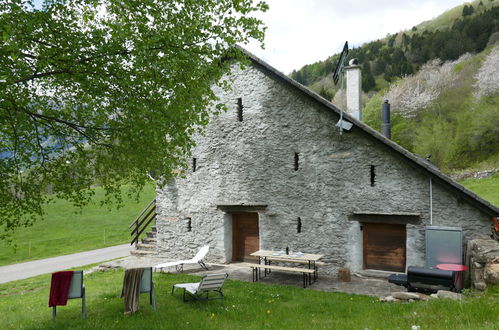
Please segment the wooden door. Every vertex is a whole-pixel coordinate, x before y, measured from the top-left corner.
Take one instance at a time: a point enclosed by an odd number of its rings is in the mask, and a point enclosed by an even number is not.
[[[257,257],[250,256],[250,254],[259,250],[259,234],[258,213],[234,213],[232,216],[232,261],[238,261],[253,262],[257,261]]]
[[[364,268],[389,271],[405,272],[406,260],[406,226],[402,224],[365,223],[363,223],[363,248]]]

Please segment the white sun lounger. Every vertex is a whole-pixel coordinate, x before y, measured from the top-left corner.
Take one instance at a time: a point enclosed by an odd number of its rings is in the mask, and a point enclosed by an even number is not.
[[[183,265],[186,264],[199,264],[203,269],[208,270],[208,268],[205,264],[203,260],[207,254],[209,250],[209,245],[204,245],[192,259],[186,260],[181,260],[169,262],[158,264],[154,266],[156,269],[161,268],[163,268],[175,266],[178,273],[183,271]]]
[[[203,301],[215,299],[221,299],[222,305],[223,306],[224,295],[222,291],[222,287],[229,274],[224,273],[220,274],[210,274],[203,276],[201,282],[194,283],[190,283],[176,284],[172,286],[172,295],[175,289],[179,288],[183,289],[183,301],[188,301],[187,297],[189,296],[195,300],[199,301]],[[218,296],[209,296],[210,293],[218,293]]]

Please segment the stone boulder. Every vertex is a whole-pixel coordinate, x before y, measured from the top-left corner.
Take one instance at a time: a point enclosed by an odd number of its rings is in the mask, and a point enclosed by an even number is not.
[[[490,263],[485,266],[484,271],[484,279],[487,284],[499,284],[499,263]]]
[[[384,298],[381,298],[380,301],[383,302],[397,302],[401,300],[395,298],[392,296],[388,296]]]
[[[461,294],[445,290],[438,290],[437,293],[437,297],[441,299],[443,298],[445,299],[460,300],[462,299],[462,295]]]
[[[475,239],[470,241],[470,245],[473,262],[476,262],[482,264],[493,263],[499,259],[499,242],[489,238],[487,239]]]
[[[473,285],[474,288],[481,291],[485,291],[486,287],[486,283],[482,281],[477,281],[479,282],[474,282]]]
[[[471,266],[470,273],[471,277],[472,287],[482,291],[486,289],[487,284],[495,284],[499,283],[499,242],[488,238],[480,238],[469,241],[468,244],[469,257],[468,261]]]
[[[419,300],[421,300],[425,301],[430,299],[432,298],[428,295],[421,293],[415,293],[418,294],[419,298]]]
[[[393,298],[401,300],[420,300],[420,296],[418,293],[408,292],[393,292],[391,295]]]

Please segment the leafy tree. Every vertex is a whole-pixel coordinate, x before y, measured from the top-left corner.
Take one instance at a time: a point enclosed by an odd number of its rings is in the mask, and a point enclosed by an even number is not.
[[[495,94],[499,93],[499,46],[496,46],[486,57],[482,65],[478,71],[475,77],[474,90],[474,95],[477,100],[484,96],[491,96]]]
[[[383,74],[383,78],[388,82],[390,82],[392,81],[394,77],[393,70],[391,65],[387,65]]]
[[[324,63],[324,70],[326,74],[326,75],[332,73],[335,68],[335,67],[332,61],[330,60],[326,60]]]
[[[304,84],[304,81],[302,76],[302,72],[301,70],[295,71],[297,70],[293,70],[291,74],[291,78],[295,80],[301,84]]]
[[[390,47],[394,47],[396,35],[397,34],[390,36],[387,42],[388,46]]]
[[[469,15],[472,15],[473,14],[475,10],[473,6],[471,4],[469,7]]]
[[[375,85],[376,85],[375,80],[371,72],[371,67],[369,61],[365,61],[362,66],[362,81],[361,86],[362,84],[362,90],[367,93],[369,91],[373,89],[374,89]]]
[[[466,5],[463,7],[462,16],[469,16],[473,14],[474,12],[474,7],[471,5]]]
[[[465,5],[463,8],[462,12],[462,16],[466,16],[469,15],[468,10],[468,5]]]
[[[372,74],[377,75],[379,75],[383,73],[386,67],[386,63],[381,56],[378,59],[374,61],[372,68]]]
[[[78,205],[84,204],[92,196],[87,188],[97,181],[106,189],[109,203],[112,199],[120,201],[119,187],[124,183],[132,183],[134,194],[143,187],[151,170],[157,170],[159,183],[164,184],[179,169],[185,168],[185,159],[194,143],[192,136],[208,122],[209,115],[222,109],[212,90],[213,84],[228,87],[221,78],[230,69],[230,58],[242,60],[243,56],[240,50],[232,46],[237,43],[246,43],[253,39],[263,42],[263,23],[252,15],[256,12],[267,10],[266,3],[247,0],[164,0],[124,0],[120,1],[70,0],[46,0],[41,3],[41,8],[35,8],[33,0],[0,0],[0,224],[6,232],[22,225],[29,225],[42,211],[43,204],[50,201],[51,195],[44,193],[50,187],[55,196],[66,198]]]
[[[402,36],[402,45],[404,48],[408,48],[406,47],[410,44],[411,38],[411,37],[405,33],[403,33]]]
[[[406,60],[405,55],[401,48],[395,48],[395,49],[392,54],[391,59],[391,63],[394,64],[399,64],[405,61]]]

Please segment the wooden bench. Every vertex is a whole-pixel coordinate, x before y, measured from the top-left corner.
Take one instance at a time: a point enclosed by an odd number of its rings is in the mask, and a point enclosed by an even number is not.
[[[306,260],[301,260],[289,259],[274,257],[266,257],[267,261],[274,261],[288,263],[292,263],[307,264],[310,262]],[[317,267],[326,265],[325,264],[325,262],[317,261],[316,260],[315,265]]]
[[[271,265],[271,261],[272,262],[295,263],[307,265],[309,264],[309,261],[305,260],[297,260],[293,259],[291,260],[286,258],[272,257],[266,257],[266,258],[268,265]],[[318,267],[321,267],[325,265],[325,263],[320,261],[311,262],[314,266],[315,273],[314,274],[314,279],[315,281],[318,277]]]
[[[315,269],[302,268],[296,267],[288,267],[269,265],[257,264],[251,266],[253,273],[253,282],[258,281],[260,276],[260,269],[264,269],[265,277],[267,274],[267,270],[288,271],[286,272],[303,273],[303,286],[306,287],[307,285],[312,283],[311,279],[311,275],[315,273]]]

